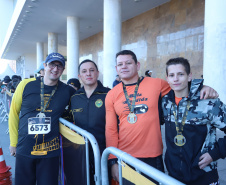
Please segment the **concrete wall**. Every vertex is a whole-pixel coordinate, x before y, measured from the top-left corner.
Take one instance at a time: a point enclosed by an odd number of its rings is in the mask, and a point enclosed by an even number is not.
[[[203,61],[204,19],[204,8],[205,0],[171,0],[171,1],[146,12],[127,21],[123,22],[122,27],[122,49],[129,49],[135,52],[141,64],[141,69],[139,73],[144,76],[144,74],[147,69],[152,69],[154,77],[165,78],[165,64],[169,58],[182,56],[186,58],[190,61],[194,78],[200,78],[203,72]],[[98,64],[100,72],[100,80],[102,80],[102,70],[103,62],[102,58],[103,48],[103,33],[102,32],[80,42],[80,56],[92,56],[92,59]]]

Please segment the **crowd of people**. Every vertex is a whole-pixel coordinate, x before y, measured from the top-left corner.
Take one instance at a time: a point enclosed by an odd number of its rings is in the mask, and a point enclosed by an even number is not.
[[[10,76],[6,75],[3,80],[0,80],[0,89],[1,93],[3,93],[7,90],[12,93],[14,93],[18,85],[22,79],[21,76],[17,75],[13,75],[10,79]]]
[[[203,85],[203,80],[192,80],[189,62],[183,58],[170,59],[166,64],[166,71],[167,81],[157,78],[143,77],[138,75],[140,64],[133,52],[129,50],[124,50],[116,53],[116,69],[118,78],[111,89],[104,87],[98,79],[99,73],[98,67],[93,60],[85,60],[80,63],[78,69],[79,79],[71,79],[65,84],[59,80],[65,68],[65,58],[59,53],[50,53],[43,63],[44,74],[35,78],[25,79],[20,82],[14,94],[9,115],[10,149],[11,155],[16,157],[16,168],[15,177],[16,185],[25,184],[57,185],[60,149],[59,144],[59,118],[64,114],[67,106],[66,116],[71,122],[93,134],[99,145],[101,154],[106,147],[113,146],[139,159],[163,172],[165,171],[162,158],[163,148],[161,133],[161,124],[165,124],[166,140],[167,149],[165,157],[165,163],[169,175],[187,184],[218,184],[217,159],[226,157],[226,138],[216,140],[216,128],[220,129],[226,133],[226,107],[218,98],[217,92],[211,88]],[[116,156],[110,155],[109,160],[109,170],[114,181],[119,181],[118,163]],[[90,184],[95,184],[94,173],[94,163],[91,156],[90,167]],[[66,184],[77,184],[73,177],[72,181],[66,181]]]

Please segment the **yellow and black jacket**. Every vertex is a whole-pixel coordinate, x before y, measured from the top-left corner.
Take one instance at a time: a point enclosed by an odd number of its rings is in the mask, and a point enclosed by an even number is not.
[[[25,156],[34,158],[45,157],[51,157],[58,156],[60,152],[59,149],[59,119],[69,102],[70,98],[74,94],[74,89],[60,81],[58,82],[56,91],[47,105],[44,113],[46,117],[51,117],[51,131],[47,134],[38,134],[36,135],[28,134],[28,119],[36,116],[40,112],[41,98],[40,97],[41,81],[39,77],[37,78],[26,79],[21,81],[16,90],[13,97],[12,103],[10,108],[9,119],[10,145],[17,148],[17,154]],[[57,86],[50,86],[44,85],[44,104],[45,106],[52,92]],[[32,155],[31,154],[32,151],[47,151],[47,155],[42,156]]]

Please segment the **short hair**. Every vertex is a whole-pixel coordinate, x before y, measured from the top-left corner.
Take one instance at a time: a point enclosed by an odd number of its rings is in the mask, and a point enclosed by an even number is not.
[[[95,62],[89,59],[85,59],[87,60],[84,60],[79,64],[78,69],[79,74],[80,72],[80,68],[82,64],[89,62],[93,63],[97,70],[98,71],[99,71],[97,66]]]
[[[173,58],[167,61],[166,66],[166,73],[168,77],[168,68],[170,65],[174,65],[179,64],[183,65],[187,74],[189,75],[190,73],[190,65],[188,60],[182,57],[177,57],[179,58]]]
[[[131,55],[133,59],[135,62],[136,65],[138,61],[137,62],[137,58],[135,54],[135,53],[130,50],[123,50],[119,52],[116,54],[116,60],[118,56],[121,55]]]

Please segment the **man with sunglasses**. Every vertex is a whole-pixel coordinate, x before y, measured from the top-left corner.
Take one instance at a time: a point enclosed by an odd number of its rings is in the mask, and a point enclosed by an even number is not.
[[[65,59],[60,53],[52,53],[47,56],[44,65],[45,72],[44,77],[31,78],[23,80],[18,86],[14,94],[10,110],[9,117],[10,149],[11,155],[16,156],[15,183],[17,185],[22,185],[26,184],[33,185],[53,185],[58,184],[59,156],[60,155],[59,142],[59,119],[69,102],[71,95],[75,92],[73,88],[63,83],[59,79],[65,68]]]

